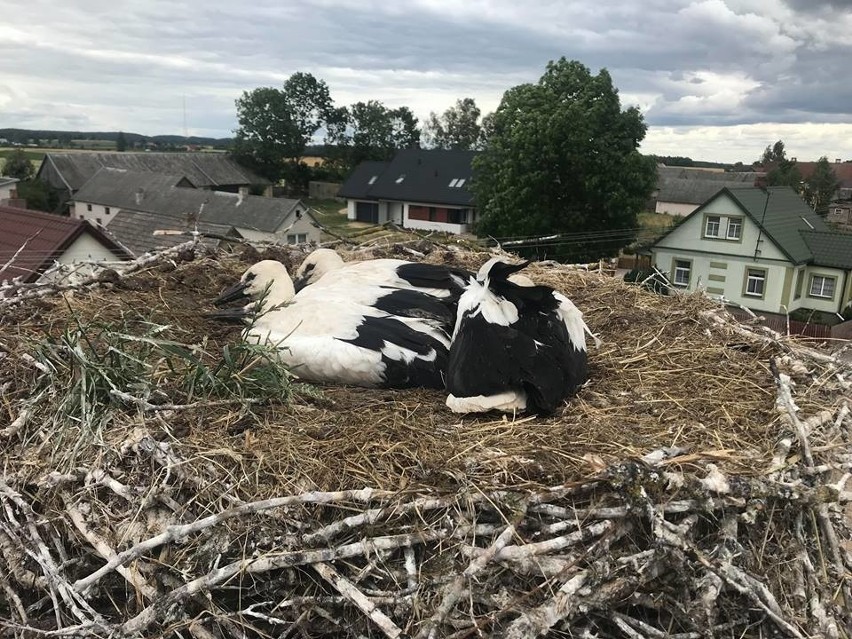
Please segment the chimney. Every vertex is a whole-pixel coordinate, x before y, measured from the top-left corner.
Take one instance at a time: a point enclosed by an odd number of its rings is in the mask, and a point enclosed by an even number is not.
[[[144,189],[142,188],[138,188],[135,194],[135,201],[136,205],[140,205],[144,197]]]

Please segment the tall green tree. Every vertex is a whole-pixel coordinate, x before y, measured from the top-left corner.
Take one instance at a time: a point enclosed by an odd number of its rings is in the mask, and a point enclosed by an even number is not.
[[[3,167],[3,174],[9,177],[16,178],[20,180],[27,180],[33,176],[35,172],[34,168],[27,155],[23,149],[15,149],[8,156]]]
[[[236,102],[238,126],[233,149],[233,153],[238,161],[243,162],[268,179],[276,181],[288,172],[285,163],[297,164],[305,149],[319,130],[324,127],[333,108],[329,90],[325,82],[307,73],[297,72],[290,76],[281,88],[263,87],[245,92]]]
[[[823,156],[818,161],[813,172],[804,182],[803,196],[818,215],[825,216],[828,212],[828,207],[839,187],[840,183],[831,166],[827,157]]]
[[[424,125],[423,135],[425,146],[440,149],[450,149],[473,150],[481,148],[483,144],[483,133],[480,121],[481,111],[473,98],[458,99],[454,106],[449,108],[439,116],[433,111]]]
[[[477,233],[499,238],[558,235],[556,239],[533,242],[519,248],[525,256],[579,261],[613,255],[636,238],[637,215],[656,184],[656,169],[652,158],[643,157],[637,149],[647,130],[641,114],[635,106],[622,111],[617,91],[606,69],[594,76],[582,63],[563,59],[549,63],[538,83],[519,85],[506,92],[493,118],[493,125],[485,151],[474,160],[473,189],[481,216],[477,224]]]
[[[766,182],[770,186],[790,186],[798,192],[802,191],[802,178],[801,173],[794,160],[787,158],[785,147],[782,140],[778,140],[772,146],[768,145],[764,151],[760,162],[767,170]]]

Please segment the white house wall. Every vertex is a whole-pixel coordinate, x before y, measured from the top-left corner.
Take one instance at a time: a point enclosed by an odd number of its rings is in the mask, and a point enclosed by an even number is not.
[[[87,233],[83,233],[55,260],[62,265],[71,266],[84,262],[116,262],[120,260],[116,255]],[[40,278],[40,282],[48,281],[53,282],[62,281],[67,273],[67,269],[57,270],[51,269],[51,272]],[[75,274],[85,277],[91,275],[96,268],[91,266],[86,266],[75,270]]]
[[[687,203],[667,202],[657,200],[655,212],[659,214],[666,214],[684,217],[688,215],[697,209],[699,205]]]
[[[275,234],[281,243],[288,243],[288,236],[305,235],[308,242],[320,243],[321,230],[313,225],[313,219],[306,212],[306,208],[302,206],[297,206],[295,210],[286,218]],[[296,212],[301,213],[301,217],[296,217]]]
[[[87,220],[92,224],[107,227],[112,218],[114,218],[119,210],[117,207],[110,207],[88,202],[75,201],[72,216],[73,218]]]
[[[0,200],[7,200],[13,198],[13,192],[17,193],[17,183],[11,183],[0,186]]]

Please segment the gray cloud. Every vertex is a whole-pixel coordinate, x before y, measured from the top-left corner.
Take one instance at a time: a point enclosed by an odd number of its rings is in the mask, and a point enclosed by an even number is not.
[[[537,81],[548,61],[563,56],[581,61],[595,71],[606,66],[626,103],[640,104],[651,127],[751,126],[759,123],[852,122],[852,48],[846,43],[852,24],[852,0],[614,0],[606,3],[589,0],[558,0],[522,4],[512,0],[413,0],[408,3],[388,3],[381,0],[304,0],[298,3],[263,0],[238,5],[228,0],[174,2],[163,0],[125,0],[119,8],[102,0],[84,0],[72,3],[55,0],[0,0],[0,126],[121,128],[147,134],[180,132],[182,125],[182,103],[187,102],[189,129],[202,135],[227,136],[236,126],[234,100],[244,91],[261,86],[278,86],[294,71],[307,71],[327,81],[338,104],[370,99],[411,106],[421,118],[465,96],[475,97],[486,110],[494,107],[504,91],[517,83]]]

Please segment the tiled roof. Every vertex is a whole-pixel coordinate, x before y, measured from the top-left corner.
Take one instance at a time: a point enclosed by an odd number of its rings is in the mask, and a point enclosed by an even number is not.
[[[351,199],[371,199],[370,190],[373,185],[388,166],[389,162],[370,161],[366,161],[359,164],[348,177],[338,191],[338,196]]]
[[[683,203],[700,205],[718,192],[727,185],[740,186],[741,181],[727,183],[722,180],[678,178],[665,177],[660,180],[657,201],[662,202]]]
[[[340,190],[340,196],[359,199],[387,200],[465,206],[473,206],[473,195],[469,188],[472,178],[472,160],[477,155],[474,151],[407,149],[398,151],[392,161],[387,164],[374,183],[364,190],[364,182],[374,175],[377,163],[372,166],[359,165]]]
[[[87,233],[115,254],[118,259],[125,259],[130,257],[122,247],[98,229],[85,221],[37,211],[0,206],[0,281],[22,277],[23,281],[35,281],[82,233]]]
[[[190,217],[176,218],[172,216],[164,216],[148,212],[119,210],[105,231],[138,256],[146,252],[172,247],[190,240],[194,230],[203,233],[240,238],[240,234],[231,226],[200,222],[196,225]],[[203,243],[215,246],[221,241],[214,238],[201,238]]]
[[[82,186],[73,197],[73,199],[90,203],[119,207],[135,202],[137,198],[144,199],[145,194],[159,193],[172,187],[194,188],[188,180],[182,176],[109,168],[100,168],[97,173]]]
[[[275,232],[300,203],[300,200],[236,194],[232,193],[168,186],[168,178],[156,188],[143,188],[140,194],[138,185],[143,182],[138,173],[125,177],[119,177],[131,173],[112,170],[101,170],[74,195],[73,200],[79,202],[90,202],[125,210],[143,211],[180,220],[191,214],[200,214],[200,221],[222,225],[255,229],[264,232]],[[128,185],[126,189],[121,186],[126,179]]]
[[[800,231],[831,232],[829,228],[820,216],[815,213],[791,187],[769,187],[765,190],[751,187],[737,187],[726,189],[752,219],[794,263],[803,263],[809,261],[813,256]]]
[[[170,153],[134,152],[112,153],[79,153],[47,153],[39,169],[39,177],[44,172],[55,172],[62,184],[53,184],[58,187],[64,185],[74,191],[78,189],[101,169],[106,167],[181,176],[186,177],[196,187],[215,187],[268,184],[267,180],[256,175],[238,164],[226,153]]]
[[[803,231],[802,235],[813,255],[813,264],[819,266],[852,270],[852,234],[839,233],[835,231],[824,232],[810,231]]]

